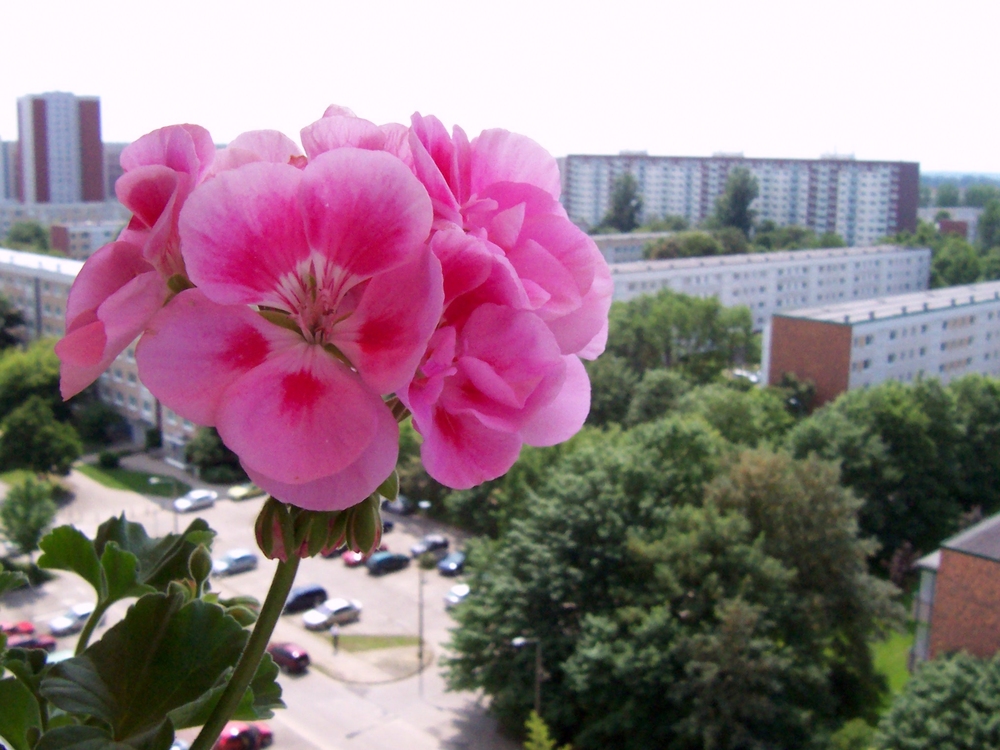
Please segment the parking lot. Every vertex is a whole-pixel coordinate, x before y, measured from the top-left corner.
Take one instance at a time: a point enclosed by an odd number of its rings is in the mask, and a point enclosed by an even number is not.
[[[363,610],[358,621],[340,626],[342,637],[352,634],[417,636],[422,588],[426,668],[418,673],[415,646],[358,654],[334,653],[329,633],[306,631],[300,614],[282,616],[272,640],[291,640],[308,650],[314,666],[303,677],[281,676],[288,710],[278,711],[271,723],[277,748],[329,750],[363,747],[373,750],[407,748],[482,748],[486,750],[514,748],[518,745],[500,736],[476,694],[446,692],[438,664],[454,622],[444,607],[444,595],[460,578],[442,576],[435,570],[421,571],[415,561],[404,570],[379,576],[370,576],[364,566],[349,568],[339,557],[328,559],[318,557],[302,561],[295,584],[318,583],[330,596],[360,601]],[[69,478],[77,498],[60,512],[59,523],[74,523],[91,536],[101,521],[124,510],[128,519],[143,522],[151,536],[170,532],[175,520],[168,504],[130,492],[111,490],[76,472]],[[32,620],[40,632],[48,633],[47,623],[74,604],[94,599],[88,585],[72,574],[62,574],[37,591],[12,592],[0,608],[0,620]],[[176,517],[181,529],[196,516],[204,517],[218,533],[212,552],[215,557],[235,548],[256,549],[252,526],[262,499],[234,502],[222,497],[212,508]],[[406,553],[425,533],[444,533],[453,549],[462,547],[457,533],[418,516],[385,516],[395,521],[395,529],[382,538],[389,551]],[[275,565],[262,557],[256,569],[212,580],[212,586],[224,594],[265,597]],[[161,464],[151,465],[146,457],[129,458],[132,467],[163,474],[170,470]],[[104,627],[98,629],[95,638],[124,615],[128,601],[112,606]],[[60,650],[74,647],[77,636],[58,638]],[[188,729],[181,736],[194,736]]]

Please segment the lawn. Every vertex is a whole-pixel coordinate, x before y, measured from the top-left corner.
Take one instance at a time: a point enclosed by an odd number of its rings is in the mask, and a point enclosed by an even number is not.
[[[890,700],[902,691],[910,677],[907,667],[909,652],[914,642],[915,625],[911,621],[905,631],[892,633],[886,640],[873,644],[874,657],[876,670],[886,676],[889,681],[890,691]]]
[[[0,474],[0,481],[9,486],[23,482],[28,477],[37,478],[37,474],[31,470],[25,469],[14,469]]]
[[[138,471],[121,468],[107,469],[93,464],[78,464],[75,468],[92,479],[109,488],[129,490],[143,494],[166,497],[176,497],[189,491],[191,487],[182,481]],[[158,479],[158,483],[151,483],[150,479],[154,477]]]
[[[347,652],[356,652],[405,646],[417,646],[419,642],[418,636],[400,635],[381,636],[375,635],[340,635],[339,640],[339,648]]]

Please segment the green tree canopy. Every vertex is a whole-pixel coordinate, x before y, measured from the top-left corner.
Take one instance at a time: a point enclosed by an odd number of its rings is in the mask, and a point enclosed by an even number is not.
[[[597,426],[602,426],[614,423],[623,423],[626,419],[639,377],[630,365],[626,358],[607,351],[596,360],[585,362],[591,384],[591,407],[586,424]]]
[[[1000,187],[994,184],[988,183],[977,183],[968,186],[965,190],[964,199],[964,205],[972,207],[984,207],[990,200],[1000,200]]]
[[[240,464],[238,456],[224,444],[215,427],[201,427],[185,447],[185,459],[199,469],[199,475],[207,481],[220,483],[229,482],[246,481],[247,477]]]
[[[669,231],[683,231],[689,228],[689,222],[685,217],[677,215],[668,215],[649,221],[640,228],[640,231],[652,232]]]
[[[672,236],[658,239],[647,243],[644,249],[644,256],[648,259],[666,259],[707,256],[725,253],[724,245],[711,234],[703,231],[685,231]]]
[[[678,400],[677,409],[682,414],[697,415],[709,423],[725,438],[733,443],[748,447],[756,447],[766,442],[778,442],[793,425],[794,419],[787,410],[781,393],[775,390],[755,388],[748,391],[744,391],[720,384],[709,384],[690,391]]]
[[[960,205],[960,193],[958,185],[953,182],[942,182],[937,187],[935,205],[942,208],[951,207],[956,207]]]
[[[978,234],[980,246],[984,249],[988,249],[1000,246],[1000,199],[991,199],[986,204],[983,211],[980,215],[978,222]]]
[[[22,312],[5,297],[0,294],[0,350],[8,349],[21,343],[25,334],[24,327],[26,322]]]
[[[17,468],[27,468],[39,473],[53,472],[64,475],[69,473],[72,463],[82,454],[82,443],[75,429],[70,425],[57,421],[49,404],[40,396],[32,395],[20,406],[12,410],[0,423],[0,465],[5,470]]]
[[[634,395],[628,407],[625,423],[631,426],[655,420],[665,416],[675,408],[681,397],[691,389],[692,385],[680,372],[663,368],[655,368],[646,371],[634,391]]]
[[[25,221],[12,223],[6,238],[6,244],[12,249],[34,251],[49,251],[49,233],[42,225],[34,221]]]
[[[55,519],[57,509],[52,499],[51,486],[46,482],[39,481],[29,476],[19,483],[13,485],[0,505],[0,533],[23,554],[31,554],[39,548],[38,544]]]
[[[642,213],[643,205],[643,198],[639,191],[639,186],[637,180],[631,172],[625,172],[615,180],[612,190],[609,210],[602,222],[601,226],[612,228],[620,232],[631,232],[639,226],[639,219]]]
[[[46,339],[34,343],[26,350],[11,348],[0,353],[0,420],[33,395],[40,397],[48,403],[59,420],[67,420],[70,415],[70,409],[62,400],[59,390],[59,372],[60,362],[53,349],[54,341]]]
[[[755,212],[749,207],[759,194],[759,187],[756,179],[749,170],[743,167],[737,167],[729,172],[724,190],[717,200],[713,217],[715,224],[720,227],[734,227],[742,231],[748,237],[753,229]]]
[[[931,287],[935,288],[974,283],[980,278],[982,271],[982,262],[979,254],[974,247],[960,237],[950,236],[945,241],[942,248],[934,253],[932,261],[931,278]]]

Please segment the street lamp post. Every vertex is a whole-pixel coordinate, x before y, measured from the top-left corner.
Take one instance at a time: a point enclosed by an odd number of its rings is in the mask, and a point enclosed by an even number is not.
[[[542,655],[542,649],[540,641],[538,638],[530,639],[523,637],[515,637],[511,642],[512,647],[520,649],[527,645],[531,644],[535,644],[535,664],[534,687],[534,707],[535,713],[541,716],[541,686],[543,670]]]
[[[171,508],[173,515],[173,530],[176,535],[178,532],[178,518],[176,506],[174,503],[178,494],[178,486],[175,478],[171,476],[168,480],[157,476],[151,476],[148,480],[149,484],[156,485],[169,481],[172,491]]]

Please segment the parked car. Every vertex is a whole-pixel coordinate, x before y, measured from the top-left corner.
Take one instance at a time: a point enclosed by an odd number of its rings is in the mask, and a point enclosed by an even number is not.
[[[466,553],[459,551],[453,551],[445,556],[442,560],[438,562],[437,567],[440,574],[446,576],[456,576],[463,572],[464,564],[466,557]]]
[[[351,567],[356,567],[364,564],[371,555],[348,549],[342,553],[341,557],[346,566]],[[383,544],[378,547],[376,552],[389,550],[387,546]]]
[[[234,501],[240,501],[262,496],[266,494],[265,491],[252,482],[231,486],[227,492],[227,496]]]
[[[308,630],[324,630],[335,624],[341,625],[358,621],[360,617],[362,606],[359,601],[353,600],[349,601],[341,598],[328,599],[322,604],[306,612],[303,616],[303,623]]]
[[[50,621],[49,628],[51,635],[58,637],[71,635],[80,632],[83,628],[87,620],[94,611],[95,606],[93,602],[86,602],[72,606],[65,614]]]
[[[471,590],[469,584],[461,583],[451,587],[444,598],[446,609],[450,609],[463,601],[469,594]]]
[[[302,674],[308,669],[310,662],[309,654],[301,647],[295,644],[287,642],[272,643],[267,647],[267,651],[281,670],[289,674]]]
[[[227,724],[214,746],[214,750],[258,750],[270,746],[273,742],[273,734],[269,726],[262,722],[243,722],[235,721]]]
[[[35,631],[35,627],[33,623],[29,621],[12,622],[6,621],[0,621],[0,633],[10,636],[15,635],[32,635]]]
[[[287,598],[283,611],[284,614],[294,613],[304,611],[313,608],[328,599],[326,590],[321,586],[317,584],[308,584],[302,586],[294,587],[290,592]]]
[[[368,570],[371,575],[380,575],[390,572],[400,570],[408,566],[410,562],[410,558],[403,554],[387,552],[377,552],[368,559],[366,563]]]
[[[387,500],[382,503],[382,509],[390,513],[398,515],[411,515],[417,508],[416,504],[403,495],[399,495],[393,500]]]
[[[382,527],[383,533],[388,533],[393,531],[395,522],[390,519],[382,519]]]
[[[55,651],[58,644],[54,637],[47,635],[26,635],[11,637],[7,643],[7,648],[36,649],[41,649],[50,652]]]
[[[202,489],[195,489],[176,499],[173,504],[175,510],[180,513],[191,512],[214,506],[215,501],[218,497],[217,491]]]
[[[449,542],[447,538],[439,534],[427,534],[420,541],[411,548],[411,554],[414,559],[426,553],[441,550],[447,550],[449,546]]]
[[[249,550],[245,549],[235,549],[228,552],[220,558],[212,560],[212,575],[217,576],[224,576],[231,575],[255,569],[258,564],[258,556]]]

